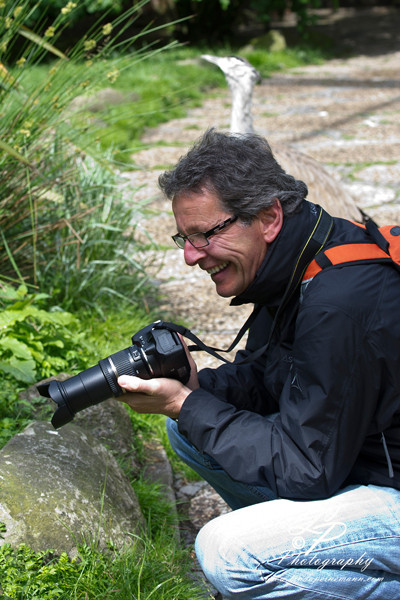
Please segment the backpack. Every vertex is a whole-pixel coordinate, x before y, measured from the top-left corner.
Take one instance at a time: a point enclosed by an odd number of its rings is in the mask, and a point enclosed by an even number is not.
[[[356,223],[353,224],[366,229],[372,241],[363,243],[352,243],[340,245],[325,250],[321,250],[309,264],[303,276],[303,283],[311,279],[322,270],[329,266],[364,262],[368,263],[375,262],[386,262],[390,263],[400,270],[400,225],[390,225],[378,227],[373,220],[369,220],[363,225]]]

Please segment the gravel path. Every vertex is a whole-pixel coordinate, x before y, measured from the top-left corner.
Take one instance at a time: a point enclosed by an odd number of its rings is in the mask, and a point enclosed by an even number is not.
[[[273,149],[275,144],[288,144],[316,158],[336,177],[340,179],[360,207],[382,224],[400,221],[400,39],[380,31],[380,46],[371,46],[376,23],[373,14],[369,23],[370,33],[359,38],[365,52],[350,59],[329,61],[323,65],[297,68],[264,80],[255,90],[253,102],[254,125],[258,133],[266,136]],[[143,140],[149,147],[134,156],[139,169],[126,175],[134,187],[141,186],[133,198],[137,200],[150,198],[151,217],[145,227],[157,241],[169,250],[153,253],[152,275],[158,283],[161,296],[160,319],[172,312],[211,345],[227,347],[249,312],[249,308],[230,308],[228,300],[217,297],[211,279],[199,269],[191,269],[185,266],[182,252],[171,246],[170,235],[176,231],[170,205],[162,198],[157,187],[158,175],[174,164],[207,127],[213,126],[223,130],[229,130],[230,96],[228,89],[221,89],[211,98],[206,99],[201,107],[190,110],[185,118],[173,120],[147,132]],[[186,503],[189,519],[186,536],[189,543],[204,522],[226,510],[225,506],[205,483],[189,484],[180,478],[175,483],[178,499]],[[215,359],[201,353],[196,357],[199,367],[218,365]],[[400,22],[389,19],[394,32],[400,32]],[[349,41],[357,48],[357,40],[352,37]],[[215,68],[205,63],[204,68]]]

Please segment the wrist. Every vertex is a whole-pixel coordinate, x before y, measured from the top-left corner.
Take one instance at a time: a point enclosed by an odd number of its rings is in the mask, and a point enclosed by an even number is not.
[[[184,403],[191,392],[191,390],[185,387],[181,392],[178,397],[174,397],[173,405],[170,409],[168,416],[172,418],[177,421],[178,421],[181,410]]]

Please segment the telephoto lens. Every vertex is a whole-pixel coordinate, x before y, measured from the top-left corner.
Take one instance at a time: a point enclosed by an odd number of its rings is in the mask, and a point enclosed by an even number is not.
[[[149,325],[138,332],[132,337],[132,345],[103,359],[96,365],[64,381],[55,380],[37,386],[39,392],[42,396],[49,397],[57,404],[57,408],[52,418],[52,425],[57,429],[69,422],[73,419],[76,413],[86,408],[97,404],[111,397],[117,397],[126,392],[117,383],[118,377],[122,375],[130,375],[139,377],[143,379],[150,379],[154,377],[166,377],[176,379],[184,383],[188,381],[190,374],[190,367],[187,355],[180,338],[177,333],[162,326],[162,322],[157,322]]]

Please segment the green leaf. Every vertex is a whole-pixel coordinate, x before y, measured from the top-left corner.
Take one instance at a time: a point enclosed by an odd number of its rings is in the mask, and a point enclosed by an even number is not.
[[[23,36],[37,44],[39,46],[54,54],[59,57],[63,59],[68,60],[67,56],[40,36],[36,34],[25,26],[20,26],[19,33]]]
[[[47,342],[47,346],[54,346],[58,348],[64,348],[64,344],[62,340],[57,339],[52,341],[51,340]]]
[[[6,351],[10,351],[13,355],[28,361],[32,359],[32,355],[30,350],[28,346],[24,343],[14,337],[6,336],[8,337],[0,338],[0,350]]]
[[[25,361],[19,360],[14,357],[8,362],[0,361],[0,370],[11,375],[19,381],[30,384],[35,382],[36,378],[36,374],[35,363],[33,360],[27,360]]]
[[[9,328],[19,321],[23,321],[26,316],[24,312],[20,311],[5,310],[5,311],[0,312],[0,330]]]
[[[20,298],[20,295],[18,291],[12,286],[5,284],[0,287],[0,298],[6,300],[16,300]],[[23,287],[21,285],[19,289]],[[25,289],[26,291],[26,287],[25,285]]]
[[[1,140],[0,141],[0,149],[12,156],[21,162],[29,166],[30,166],[30,164],[28,160],[18,152],[11,146],[5,142]]]

